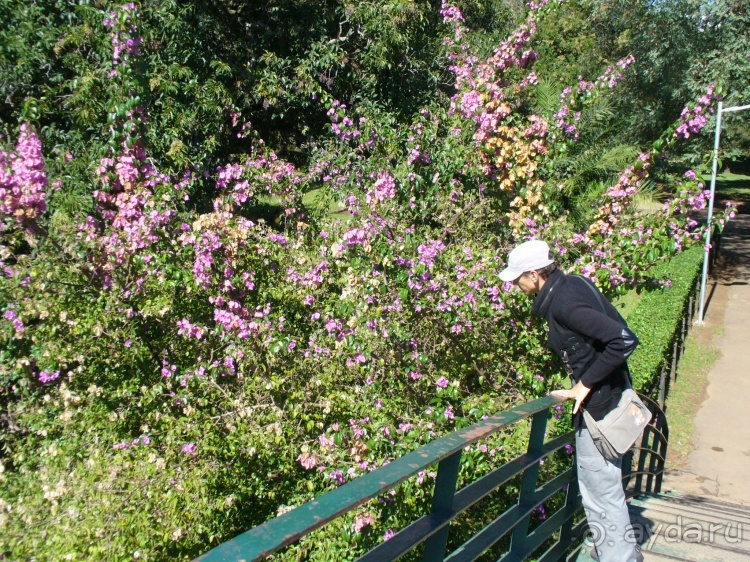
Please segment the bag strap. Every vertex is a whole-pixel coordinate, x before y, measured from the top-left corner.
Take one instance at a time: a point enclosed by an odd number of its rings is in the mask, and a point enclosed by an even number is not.
[[[583,280],[585,285],[590,289],[595,296],[600,308],[601,312],[606,315],[606,310],[600,293],[587,278],[578,274],[573,275]]]
[[[593,284],[590,280],[583,276],[578,274],[574,274],[574,276],[580,278],[584,283],[592,292],[595,296],[601,312],[605,315],[607,315],[602,296],[600,292],[595,288]],[[626,389],[632,388],[632,381],[628,371],[628,375],[625,379]]]

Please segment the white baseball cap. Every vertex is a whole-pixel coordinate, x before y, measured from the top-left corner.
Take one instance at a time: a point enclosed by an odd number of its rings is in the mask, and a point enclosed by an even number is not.
[[[510,252],[508,259],[508,265],[499,275],[500,279],[507,282],[514,281],[524,273],[541,269],[554,263],[554,259],[550,259],[549,255],[550,253],[549,246],[544,241],[538,240],[530,240],[519,245]]]

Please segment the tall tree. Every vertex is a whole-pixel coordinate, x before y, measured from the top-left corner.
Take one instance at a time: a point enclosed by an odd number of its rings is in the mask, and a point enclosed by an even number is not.
[[[724,106],[743,105],[750,104],[750,6],[746,0],[718,0],[704,4],[702,9],[701,36],[706,45],[706,49],[690,68],[690,85],[694,92],[701,92],[707,84],[718,83],[724,85],[725,95]],[[725,122],[722,140],[722,152],[725,157],[732,158],[747,157],[750,153],[750,115],[746,112],[729,115]]]

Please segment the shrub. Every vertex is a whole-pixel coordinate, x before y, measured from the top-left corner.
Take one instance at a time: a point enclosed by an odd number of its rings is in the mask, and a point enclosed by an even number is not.
[[[694,246],[669,260],[655,267],[654,277],[666,279],[666,284],[644,294],[638,305],[627,319],[630,327],[639,337],[640,343],[629,362],[634,379],[634,385],[637,389],[648,392],[658,386],[662,365],[667,361],[667,369],[671,360],[671,347],[682,328],[682,319],[687,314],[689,301],[701,272],[704,256],[703,247]]]

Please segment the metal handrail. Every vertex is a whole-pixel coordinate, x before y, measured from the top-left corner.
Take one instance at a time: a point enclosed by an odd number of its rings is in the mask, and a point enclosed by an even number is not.
[[[550,409],[561,402],[561,398],[546,396],[498,413],[468,427],[440,438],[378,469],[223,543],[195,560],[203,562],[213,562],[233,560],[260,560],[298,540],[305,535],[398,485],[408,478],[436,463],[438,467],[431,513],[402,530],[389,540],[373,549],[378,553],[377,560],[392,560],[418,544],[425,542],[425,561],[443,560],[450,522],[457,515],[518,474],[524,473],[517,511],[518,516],[504,525],[505,531],[514,530],[511,551],[518,553],[525,552],[531,544],[525,541],[532,510],[548,495],[536,487],[540,460],[574,440],[573,431],[544,444],[544,438]],[[461,454],[465,447],[528,417],[533,417],[528,452],[455,493]],[[577,486],[571,485],[574,489],[577,503],[565,502],[569,512],[576,507],[563,522],[572,525],[572,516],[580,507],[580,500],[577,496]],[[570,476],[551,492],[556,492],[575,479]],[[366,554],[361,560],[376,560]],[[555,527],[546,538],[559,529]]]
[[[438,466],[431,511],[360,557],[358,562],[380,562],[396,559],[425,542],[423,561],[443,560],[453,562],[475,560],[509,533],[511,537],[510,549],[501,560],[523,560],[559,533],[556,541],[537,560],[559,560],[571,549],[585,528],[584,522],[574,520],[582,507],[574,468],[566,469],[538,488],[539,461],[575,440],[573,430],[544,442],[550,409],[563,401],[557,397],[546,396],[498,413],[468,427],[440,438],[378,469],[223,543],[195,560],[204,562],[261,560],[295,542],[307,534],[397,486],[405,480],[437,462]],[[531,416],[532,422],[527,452],[456,491],[460,461],[463,448]],[[623,460],[623,483],[626,488],[633,477],[636,485],[627,490],[629,496],[660,490],[668,435],[666,416],[657,403],[646,395],[640,395],[654,415],[640,442]],[[518,501],[507,510],[446,557],[447,540],[451,521],[514,477],[523,474]],[[567,487],[565,504],[529,533],[532,513],[535,507]],[[635,456],[637,469],[630,470]]]

